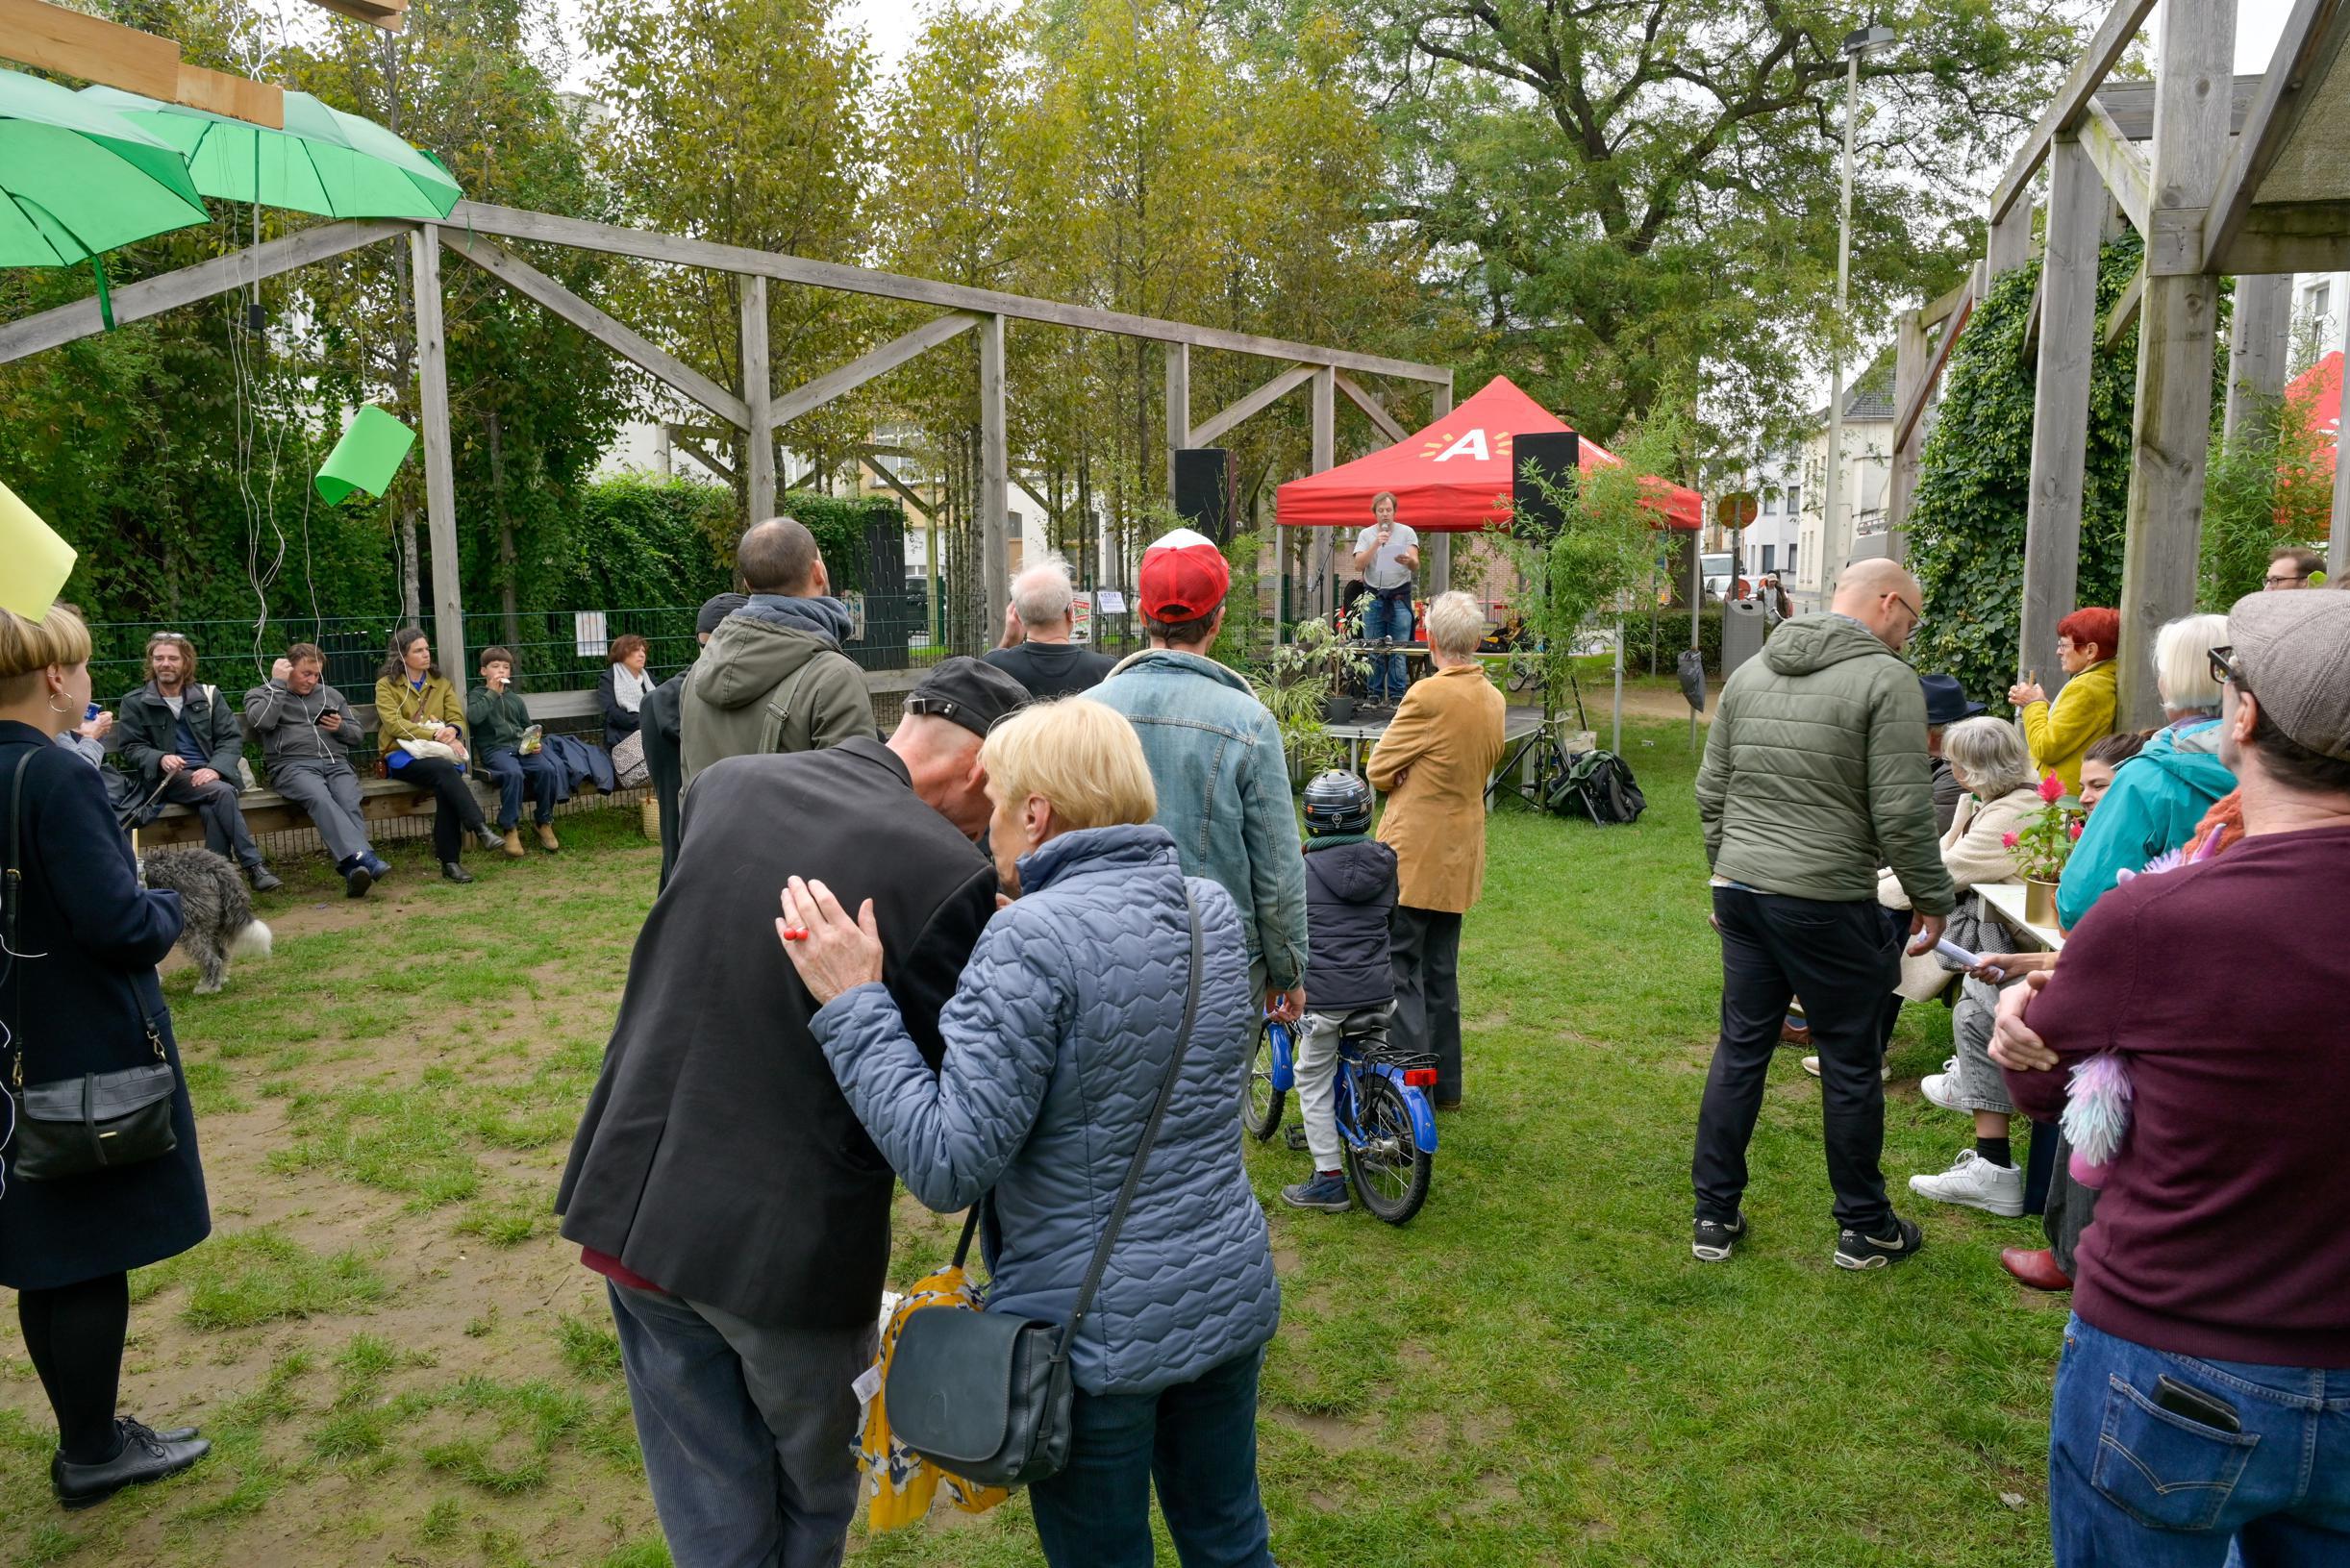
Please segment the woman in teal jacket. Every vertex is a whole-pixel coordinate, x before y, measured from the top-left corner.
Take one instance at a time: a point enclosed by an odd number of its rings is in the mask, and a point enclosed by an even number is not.
[[[2218,759],[2220,687],[2210,667],[2210,650],[2228,642],[2227,617],[2216,614],[2188,616],[2165,625],[2157,637],[2155,666],[2166,721],[2136,757],[2121,765],[2065,865],[2058,891],[2059,924],[2070,930],[2125,871],[2136,873],[2157,857],[2186,844],[2208,808],[2237,786],[2233,772]]]

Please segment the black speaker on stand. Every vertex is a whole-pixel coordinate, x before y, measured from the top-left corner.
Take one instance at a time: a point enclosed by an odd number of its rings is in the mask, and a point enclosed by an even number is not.
[[[1556,535],[1564,523],[1562,502],[1576,484],[1579,462],[1579,435],[1572,433],[1524,433],[1513,436],[1512,499],[1517,532],[1523,536],[1548,538]],[[1556,499],[1526,478],[1525,470],[1531,463],[1561,495]]]
[[[1222,448],[1178,449],[1174,455],[1174,510],[1195,529],[1221,545],[1229,543],[1234,530],[1236,507],[1236,469],[1231,450]]]

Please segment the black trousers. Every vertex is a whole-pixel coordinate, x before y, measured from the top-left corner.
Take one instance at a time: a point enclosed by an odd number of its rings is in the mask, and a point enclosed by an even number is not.
[[[1461,1100],[1462,1077],[1458,958],[1462,914],[1398,906],[1392,913],[1390,958],[1396,1004],[1389,1038],[1393,1046],[1435,1056],[1438,1077],[1435,1098],[1441,1105]]]
[[[401,782],[437,796],[434,834],[436,859],[444,864],[459,861],[467,835],[486,827],[483,812],[458,765],[442,759],[412,757],[392,774]]]
[[[1736,1215],[1748,1180],[1747,1153],[1789,999],[1801,994],[1820,1061],[1826,1157],[1838,1226],[1883,1234],[1891,1214],[1880,1164],[1885,1128],[1881,1068],[1887,996],[1898,980],[1900,946],[1875,902],[1833,903],[1716,886],[1712,900],[1721,936],[1724,974],[1720,1034],[1702,1099],[1692,1169],[1696,1216],[1728,1222]]]
[[[204,785],[195,785],[184,770],[171,775],[162,784],[162,797],[166,801],[189,807],[204,821],[207,848],[246,869],[262,866],[263,859],[239,809],[240,785],[227,775]]]

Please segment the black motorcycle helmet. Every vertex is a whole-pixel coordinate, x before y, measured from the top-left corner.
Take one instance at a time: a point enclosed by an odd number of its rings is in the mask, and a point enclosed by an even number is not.
[[[1366,783],[1350,772],[1332,770],[1317,775],[1307,784],[1304,796],[1305,820],[1309,836],[1360,833],[1369,829],[1372,817],[1372,797]]]

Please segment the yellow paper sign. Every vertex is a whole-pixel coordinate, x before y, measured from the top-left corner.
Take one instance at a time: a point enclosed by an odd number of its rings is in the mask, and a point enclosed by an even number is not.
[[[43,622],[58,593],[63,586],[77,558],[77,552],[4,485],[0,483],[0,608],[38,623]]]

